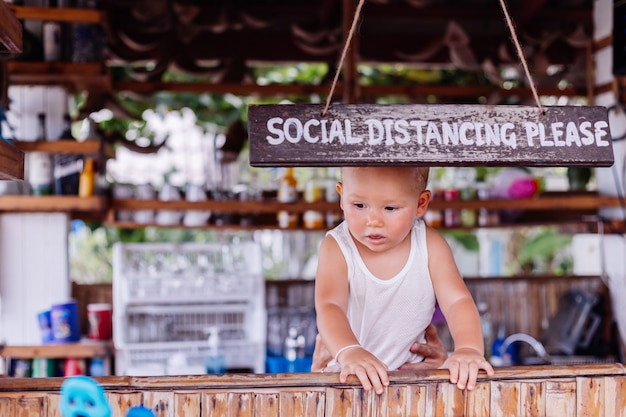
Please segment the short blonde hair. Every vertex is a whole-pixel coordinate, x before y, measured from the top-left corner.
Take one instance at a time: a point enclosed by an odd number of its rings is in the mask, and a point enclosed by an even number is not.
[[[345,168],[358,169],[370,169],[393,170],[398,171],[398,176],[405,176],[413,181],[417,192],[421,192],[425,190],[428,184],[430,168],[429,167],[421,166],[365,166],[363,167],[342,167],[341,172],[342,182],[343,180],[343,171]]]

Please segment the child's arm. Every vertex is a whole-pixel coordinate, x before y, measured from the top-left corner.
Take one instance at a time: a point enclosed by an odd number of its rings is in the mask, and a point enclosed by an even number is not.
[[[453,255],[445,239],[435,229],[427,228],[427,242],[429,258],[429,269],[433,285],[439,305],[445,317],[454,341],[455,349],[453,353],[443,365],[450,370],[450,381],[457,384],[458,388],[474,389],[479,369],[485,370],[489,376],[494,374],[493,368],[484,357],[484,344],[481,324],[479,315],[473,299],[457,269]]]
[[[333,237],[327,236],[322,242],[319,253],[315,287],[315,302],[318,331],[329,351],[341,366],[340,381],[345,382],[349,374],[357,375],[366,391],[374,387],[376,393],[382,394],[384,386],[389,384],[386,366],[373,355],[361,347],[351,328],[346,315],[349,293],[346,262],[338,245]]]

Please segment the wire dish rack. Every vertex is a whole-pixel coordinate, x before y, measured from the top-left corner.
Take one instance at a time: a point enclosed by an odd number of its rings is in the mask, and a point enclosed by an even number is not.
[[[211,329],[218,329],[221,351],[225,354],[227,371],[242,370],[259,373],[265,370],[267,320],[260,246],[253,242],[223,244],[199,243],[172,244],[162,243],[129,244],[119,243],[114,246],[113,259],[113,298],[114,340],[116,348],[116,375],[129,375],[204,374],[204,359],[208,352],[208,336]]]

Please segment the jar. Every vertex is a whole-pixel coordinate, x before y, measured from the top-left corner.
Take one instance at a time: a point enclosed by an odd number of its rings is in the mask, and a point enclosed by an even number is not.
[[[444,227],[456,227],[460,226],[460,212],[458,208],[446,208],[444,211]],[[460,193],[458,189],[447,189],[443,191],[444,201],[448,202],[457,201],[459,200]]]

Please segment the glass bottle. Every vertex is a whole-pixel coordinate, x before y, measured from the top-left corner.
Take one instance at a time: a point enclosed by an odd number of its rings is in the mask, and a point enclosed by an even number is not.
[[[79,185],[79,180],[82,164],[82,158],[76,154],[66,153],[54,154],[54,192],[58,195],[78,195]],[[63,131],[58,139],[63,140],[74,139],[71,130],[71,119],[69,114],[64,114],[64,122]]]
[[[45,152],[37,151],[33,151],[28,154],[28,181],[33,195],[50,195],[52,192],[53,178],[53,164],[51,155]],[[38,113],[38,127],[37,142],[45,142],[47,137],[46,128],[46,117],[45,113]]]
[[[297,201],[297,180],[294,175],[294,167],[287,167],[284,171],[283,177],[280,178],[277,197],[278,201],[282,203],[293,203]],[[298,224],[298,217],[297,213],[287,210],[279,210],[277,217],[278,223],[280,228],[296,228]]]
[[[336,188],[337,183],[340,179],[340,173],[339,168],[333,167],[327,169],[327,174],[324,180],[325,184],[325,201],[337,203],[340,201],[340,196]],[[336,210],[328,210],[326,214],[326,228],[332,228],[341,223],[343,217],[338,203]]]
[[[318,169],[313,168],[312,175],[306,183],[304,191],[304,200],[308,203],[314,203],[324,200],[326,192],[325,185],[322,178],[318,174]],[[320,229],[324,227],[325,223],[325,218],[324,213],[318,210],[306,210],[303,215],[303,224],[305,229]]]
[[[205,358],[205,369],[207,374],[223,374],[226,370],[226,362],[225,357],[221,351],[219,332],[218,327],[210,327],[208,330],[208,348],[207,355]]]
[[[93,195],[95,186],[95,179],[94,160],[91,158],[86,158],[84,164],[84,168],[80,174],[79,187],[79,197],[88,197]]]

